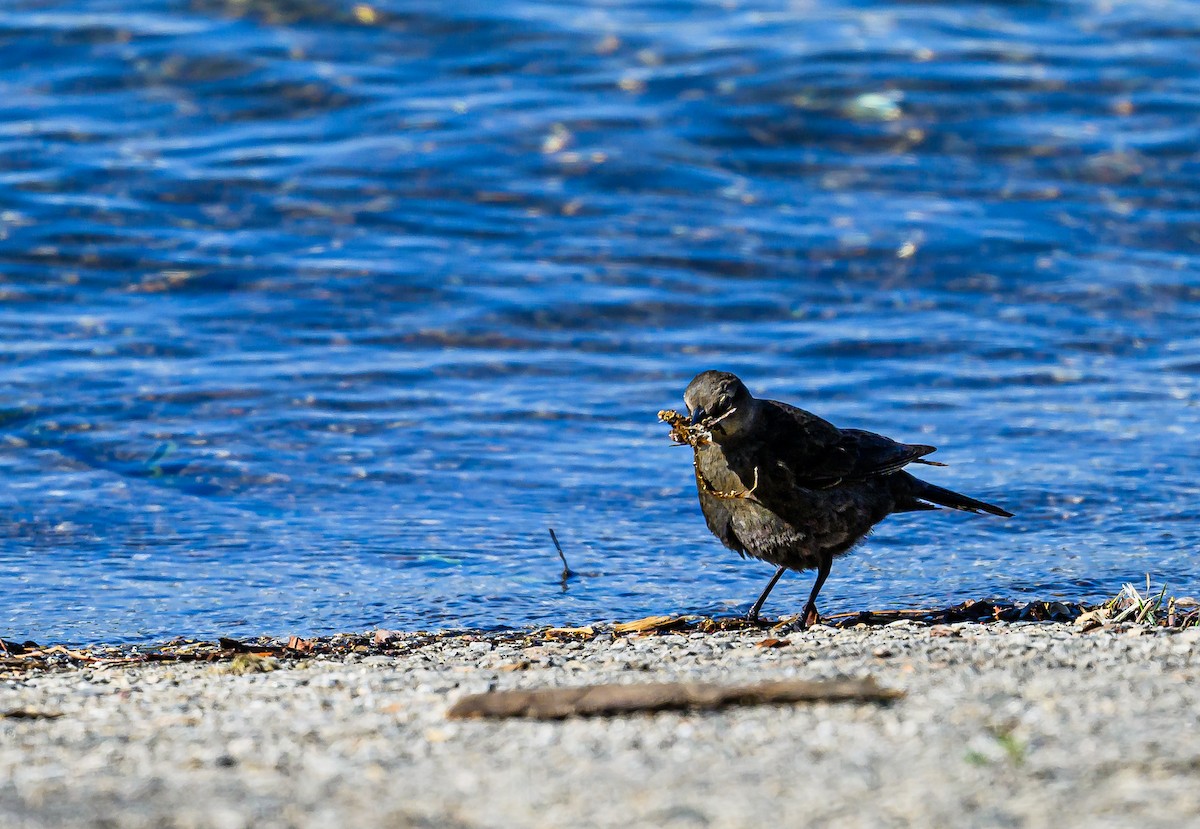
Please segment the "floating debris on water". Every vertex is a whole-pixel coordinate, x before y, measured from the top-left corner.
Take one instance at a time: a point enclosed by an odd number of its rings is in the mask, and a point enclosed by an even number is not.
[[[903,100],[903,93],[898,91],[886,91],[860,94],[845,105],[843,109],[844,114],[856,120],[885,122],[898,120],[904,115],[899,103]]]

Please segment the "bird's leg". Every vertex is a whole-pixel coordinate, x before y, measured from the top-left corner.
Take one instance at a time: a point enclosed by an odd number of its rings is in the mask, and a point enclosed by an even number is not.
[[[769,582],[765,589],[748,612],[746,617],[749,622],[757,622],[760,610],[774,587],[780,579],[787,568],[780,566]]]
[[[830,572],[832,563],[832,556],[827,554],[821,556],[817,577],[804,610],[801,629],[806,629],[811,626],[820,623],[820,616],[816,606],[816,599],[824,583]]]

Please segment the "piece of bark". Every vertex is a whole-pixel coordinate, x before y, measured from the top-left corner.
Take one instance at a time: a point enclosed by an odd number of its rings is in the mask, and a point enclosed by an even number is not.
[[[449,709],[447,716],[452,719],[523,717],[537,719],[560,719],[571,716],[599,716],[634,712],[685,709],[714,709],[732,705],[749,705],[809,702],[886,702],[904,696],[902,691],[882,688],[869,678],[825,681],[783,680],[746,685],[727,686],[710,683],[680,682],[631,685],[606,684],[580,687],[498,691],[463,697]]]
[[[593,627],[589,626],[571,628],[563,627],[554,627],[545,629],[544,634],[545,638],[569,638],[573,637],[582,638],[590,638],[595,635],[595,631]]]
[[[771,637],[768,637],[757,642],[755,647],[762,648],[775,649],[787,647],[791,644],[790,640]]]
[[[1100,607],[1095,609],[1085,612],[1076,618],[1075,625],[1084,633],[1107,624],[1111,621],[1112,612],[1110,608],[1106,607]]]
[[[662,615],[655,615],[624,623],[618,623],[613,626],[613,633],[620,635],[631,633],[638,633],[662,630],[680,626],[686,626],[686,620],[681,617]]]
[[[314,640],[306,640],[294,635],[290,636],[286,646],[287,650],[294,651],[298,653],[306,653],[312,650],[314,646]]]
[[[11,709],[0,713],[0,718],[28,720],[55,719],[63,716],[62,712],[44,711],[29,709]]]

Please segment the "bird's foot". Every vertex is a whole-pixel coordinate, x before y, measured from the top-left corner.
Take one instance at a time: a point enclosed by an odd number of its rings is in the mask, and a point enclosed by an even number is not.
[[[810,604],[805,609],[801,622],[801,629],[803,630],[821,623],[821,618],[815,604]]]
[[[740,618],[740,622],[746,627],[751,628],[768,628],[773,627],[775,623],[761,617],[757,614],[748,614]]]

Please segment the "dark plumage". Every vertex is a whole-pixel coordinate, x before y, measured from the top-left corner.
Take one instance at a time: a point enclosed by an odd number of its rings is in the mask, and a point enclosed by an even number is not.
[[[908,464],[944,465],[923,459],[936,447],[901,443],[867,431],[838,428],[815,415],[782,402],[754,398],[739,378],[729,373],[708,370],[694,377],[683,396],[694,423],[705,426],[711,438],[695,445],[695,464],[700,503],[709,529],[730,549],[780,567],[748,615],[753,619],[784,570],[818,569],[817,578],[804,612],[804,626],[818,622],[816,599],[834,558],[847,552],[888,514],[944,507],[1008,517],[1012,514],[996,506],[926,483],[904,470]]]

